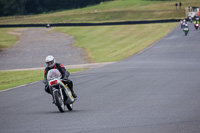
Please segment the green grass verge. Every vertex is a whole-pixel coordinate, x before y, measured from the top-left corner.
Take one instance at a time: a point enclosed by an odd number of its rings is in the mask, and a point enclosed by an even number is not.
[[[164,36],[170,31],[178,24],[176,23],[164,23],[160,24],[150,24],[134,25],[112,26],[103,26],[81,27],[65,27],[51,28],[55,31],[62,32],[75,37],[75,45],[79,47],[83,48],[86,50],[89,57],[94,62],[105,62],[118,61],[128,57],[142,50],[150,45]]]
[[[6,17],[0,17],[0,24],[25,24],[30,23],[28,24],[37,23],[43,23],[43,24],[47,22],[52,23],[67,23],[90,22],[101,22],[124,21],[146,20],[150,20],[155,19],[153,20],[162,19],[179,19],[183,17],[186,17],[185,12],[185,7],[191,6],[200,7],[200,1],[198,0],[184,0],[174,1],[176,0],[162,1],[140,0],[117,0],[115,1],[103,2],[100,4],[94,6],[90,6],[83,8],[79,9],[59,11],[51,13],[45,13],[37,15],[14,16]],[[175,3],[179,3],[177,2],[182,2],[182,8],[176,10]]]
[[[29,83],[38,81],[43,80],[44,74],[44,70],[28,70],[24,71],[0,71],[0,81],[1,87],[0,85],[0,90],[2,90],[10,88],[21,85]],[[81,71],[85,69],[69,69],[68,71],[71,73]]]
[[[1,28],[0,31],[0,50],[2,48],[6,48],[14,44],[17,40],[17,36],[12,34],[10,34],[8,33],[14,30],[13,28]]]

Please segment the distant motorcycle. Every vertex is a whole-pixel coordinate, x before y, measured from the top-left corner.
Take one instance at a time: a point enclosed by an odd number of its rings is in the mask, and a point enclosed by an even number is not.
[[[184,28],[185,27],[185,23],[183,23],[185,22],[181,23],[181,28]]]
[[[194,25],[195,29],[198,30],[199,26],[199,24],[197,23],[195,24]]]
[[[183,31],[185,35],[186,37],[189,32],[189,28],[187,27],[186,26],[183,30]]]
[[[57,106],[60,112],[62,112],[66,111],[66,106],[68,110],[71,111],[73,110],[73,104],[76,100],[72,95],[71,91],[70,90],[67,85],[64,84],[61,78],[61,73],[56,69],[52,69],[48,72],[47,76],[47,80],[49,85],[50,91],[52,95],[53,99],[53,103]]]
[[[191,15],[190,17],[189,15],[188,19],[192,24],[193,21]]]
[[[46,28],[51,28],[50,24],[47,23]]]

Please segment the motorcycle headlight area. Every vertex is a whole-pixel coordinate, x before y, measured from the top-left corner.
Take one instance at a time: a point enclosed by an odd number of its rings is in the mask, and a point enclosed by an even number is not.
[[[58,81],[56,80],[52,80],[51,82],[50,80],[50,85],[54,85],[58,84]]]

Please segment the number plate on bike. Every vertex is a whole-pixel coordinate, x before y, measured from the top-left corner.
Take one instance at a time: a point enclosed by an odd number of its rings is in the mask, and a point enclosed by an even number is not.
[[[58,84],[58,81],[56,80],[52,80],[54,81],[50,81],[50,85],[54,85]]]

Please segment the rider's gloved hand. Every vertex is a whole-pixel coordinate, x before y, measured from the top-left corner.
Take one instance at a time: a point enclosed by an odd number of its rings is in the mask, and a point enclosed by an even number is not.
[[[62,78],[62,81],[68,81],[68,78],[66,76]]]
[[[48,84],[47,86],[46,84],[44,89],[47,93],[51,94],[49,88]]]

